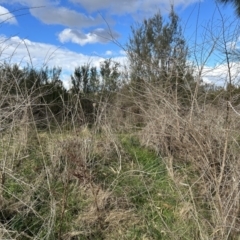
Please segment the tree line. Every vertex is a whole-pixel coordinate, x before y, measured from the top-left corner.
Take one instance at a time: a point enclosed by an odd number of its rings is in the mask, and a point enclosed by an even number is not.
[[[167,20],[163,18],[160,12],[145,20],[140,24],[132,27],[131,35],[126,46],[126,50],[129,63],[128,74],[129,78],[126,82],[120,70],[120,64],[110,59],[107,59],[101,63],[99,69],[93,66],[87,64],[76,67],[74,71],[70,77],[71,85],[69,89],[65,88],[61,79],[61,68],[57,67],[52,68],[46,67],[39,69],[28,67],[21,68],[19,65],[13,65],[5,63],[0,66],[0,88],[2,96],[9,96],[20,95],[26,98],[34,99],[34,115],[38,118],[46,118],[46,114],[51,113],[54,118],[63,118],[62,113],[65,106],[70,106],[63,117],[70,117],[80,109],[88,116],[92,116],[94,110],[93,105],[106,98],[114,100],[114,98],[108,98],[123,90],[126,85],[141,92],[143,96],[146,89],[146,84],[151,84],[158,88],[162,89],[165,93],[174,96],[179,105],[188,106],[194,97],[207,96],[207,100],[212,101],[216,101],[216,97],[227,89],[210,87],[206,84],[199,84],[194,76],[194,69],[188,62],[188,47],[182,31],[179,18],[172,6],[172,8]],[[235,86],[229,86],[227,90],[231,89],[234,94],[238,93],[238,88]],[[198,87],[197,96],[193,95],[197,86]],[[1,108],[7,105],[2,104]]]

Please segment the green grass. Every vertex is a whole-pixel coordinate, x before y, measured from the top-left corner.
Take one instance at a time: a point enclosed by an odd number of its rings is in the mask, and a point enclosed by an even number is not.
[[[19,233],[23,232],[32,237],[37,236],[43,239],[49,238],[54,239],[60,239],[64,234],[78,232],[74,239],[176,239],[192,239],[196,234],[194,230],[195,225],[188,220],[184,224],[179,213],[182,202],[174,183],[169,176],[164,161],[152,151],[141,146],[137,138],[129,135],[115,135],[115,143],[121,156],[121,160],[111,139],[107,139],[103,132],[95,136],[85,132],[84,134],[74,138],[69,134],[40,133],[37,137],[32,135],[24,148],[19,150],[19,156],[26,156],[21,162],[15,161],[13,168],[13,177],[7,176],[5,186],[4,198],[8,203],[4,206],[19,205],[15,210],[1,210],[1,218],[8,218],[3,224],[9,225],[9,229]],[[74,177],[73,172],[77,167],[78,162],[72,162],[80,153],[81,141],[92,136],[94,148],[88,148],[86,171],[92,176],[85,181]],[[53,221],[53,227],[49,230],[49,220]],[[51,154],[56,154],[55,159],[51,158]],[[20,205],[21,201],[25,202],[26,206]],[[51,161],[58,161],[60,165],[55,163]],[[102,200],[106,193],[106,200]],[[23,235],[18,239],[25,239]],[[101,209],[96,209],[98,204]],[[74,141],[79,141],[74,145]],[[76,150],[79,154],[74,154]]]
[[[128,155],[128,161],[124,163],[122,172],[118,177],[115,185],[114,186],[114,191],[120,195],[125,193],[135,209],[136,213],[140,219],[141,224],[132,229],[133,233],[130,234],[131,238],[135,235],[140,238],[144,237],[152,239],[168,239],[171,235],[171,230],[177,220],[175,215],[176,199],[176,193],[168,176],[165,166],[160,157],[156,156],[154,152],[142,147],[136,138],[127,135],[119,137],[123,146]]]

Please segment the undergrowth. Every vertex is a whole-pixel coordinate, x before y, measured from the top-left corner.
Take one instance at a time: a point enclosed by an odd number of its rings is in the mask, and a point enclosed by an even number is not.
[[[140,96],[131,99],[136,108],[136,122],[131,122],[135,113],[129,112],[125,114],[118,112],[118,119],[111,118],[112,112],[120,110],[112,105],[105,109],[91,126],[85,125],[66,126],[54,125],[44,129],[37,126],[29,113],[22,119],[18,119],[9,123],[11,127],[1,132],[0,165],[0,239],[64,239],[68,240],[82,239],[194,239],[237,239],[239,235],[239,222],[239,121],[235,113],[222,111],[215,113],[217,106],[206,105],[204,109],[180,112],[171,97],[167,98],[165,93],[154,88],[146,94],[142,104]],[[226,113],[231,121],[226,123]],[[121,106],[121,102],[117,102],[115,106]],[[24,112],[25,105],[22,106]]]
[[[103,126],[99,133],[84,126],[75,133],[67,131],[61,133],[57,132],[37,131],[33,127],[24,144],[14,137],[19,130],[13,136],[6,133],[2,135],[2,148],[1,152],[2,170],[4,177],[1,187],[1,238],[20,239],[170,239],[190,239],[193,224],[182,223],[179,213],[183,211],[179,207],[183,204],[174,183],[170,178],[163,159],[152,150],[142,147],[137,137],[130,134],[119,135],[112,132],[110,126]],[[189,229],[186,234],[187,225]]]

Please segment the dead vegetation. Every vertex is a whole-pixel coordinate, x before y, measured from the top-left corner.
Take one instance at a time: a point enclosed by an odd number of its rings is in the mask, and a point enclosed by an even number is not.
[[[2,75],[4,81],[0,81],[0,117],[0,239],[61,239],[65,240],[88,239],[183,239],[220,240],[240,238],[240,207],[239,203],[240,161],[240,112],[238,112],[238,89],[231,84],[231,67],[227,68],[230,81],[225,89],[217,90],[201,86],[200,81],[205,61],[199,64],[199,73],[196,79],[176,64],[167,68],[157,69],[158,76],[145,74],[140,76],[141,82],[133,81],[126,84],[114,92],[104,90],[99,96],[88,95],[98,100],[80,98],[81,88],[78,95],[56,90],[58,101],[54,102],[51,97],[51,91],[47,92],[49,99],[41,99],[42,89],[37,88],[31,91],[11,93],[10,89],[18,89],[17,81],[13,81],[10,85]],[[155,67],[134,55],[134,60],[139,60],[141,70],[157,71]],[[72,97],[64,99],[64,95]],[[222,46],[226,47],[227,41]]]

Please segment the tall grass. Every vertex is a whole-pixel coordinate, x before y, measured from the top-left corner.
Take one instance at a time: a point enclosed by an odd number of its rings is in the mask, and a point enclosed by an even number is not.
[[[171,99],[163,98],[161,90],[151,89],[148,94],[148,107],[145,111],[146,125],[139,133],[140,140],[143,145],[152,149],[164,159],[167,169],[179,192],[182,197],[182,201],[189,206],[189,216],[193,222],[195,222],[199,232],[199,239],[231,239],[235,239],[239,234],[239,126],[239,116],[233,111],[229,112],[226,108],[208,104],[201,107],[201,109],[194,109],[193,112],[187,111],[183,113],[179,113],[178,108]],[[228,120],[231,119],[231,123],[226,125],[226,114],[228,114]]]
[[[1,238],[17,239],[162,239],[236,239],[239,235],[239,115],[232,108],[228,109],[224,106],[205,104],[193,109],[181,108],[173,95],[146,83],[144,96],[133,87],[132,94],[125,95],[121,91],[114,102],[100,102],[95,124],[90,127],[79,124],[77,117],[70,120],[71,124],[66,129],[66,122],[52,126],[49,118],[49,128],[39,128],[32,111],[33,97],[13,96],[9,93],[1,94],[1,109],[2,113],[1,128],[1,212]]]
[[[220,94],[217,98],[221,104],[217,104],[206,100],[207,96],[200,93],[200,82],[196,81],[195,88],[185,89],[188,93],[183,100],[176,92],[145,82],[142,86],[128,84],[111,98],[101,98],[94,108],[94,121],[89,125],[88,120],[81,108],[81,102],[78,96],[63,102],[60,117],[54,115],[49,104],[43,105],[46,112],[45,118],[37,119],[35,113],[36,107],[40,107],[35,92],[20,91],[17,76],[12,73],[13,82],[9,83],[6,76],[1,76],[0,89],[0,229],[0,239],[203,239],[240,239],[240,221],[239,213],[240,151],[239,114],[231,95],[227,98]],[[12,87],[19,89],[18,94],[11,94]],[[200,66],[199,77],[199,81],[203,70]],[[227,75],[231,76],[231,67]]]

